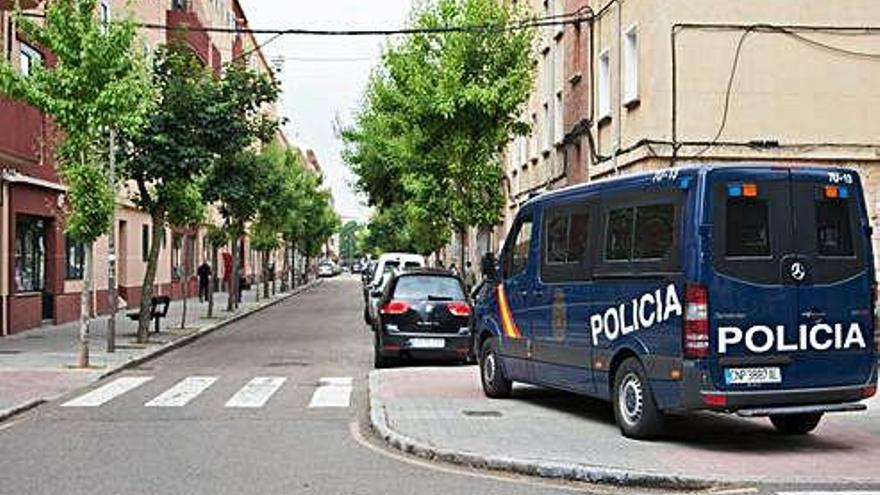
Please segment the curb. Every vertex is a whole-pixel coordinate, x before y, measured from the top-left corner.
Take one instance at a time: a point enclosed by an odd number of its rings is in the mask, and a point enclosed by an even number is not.
[[[235,314],[226,319],[207,326],[197,331],[174,340],[134,358],[107,371],[90,383],[91,384],[154,359],[173,350],[191,343],[206,335],[264,309],[268,308],[320,285],[322,281],[317,279],[263,304]],[[0,424],[18,415],[22,414],[56,398],[82,387],[78,387],[51,397],[46,397],[30,400],[8,409],[0,411]]]
[[[294,296],[312,289],[322,283],[319,278],[290,292],[261,305],[241,312],[235,313],[226,319],[209,325],[197,331],[174,340],[142,355],[132,359],[102,374],[96,381],[98,381],[128,369],[138,366],[161,356],[171,351],[189,344],[217,330],[262,310],[273,306]]]
[[[369,374],[369,416],[372,429],[386,444],[400,451],[426,459],[450,463],[480,469],[511,472],[517,474],[547,478],[629,487],[670,489],[675,490],[702,490],[726,484],[724,482],[679,475],[668,475],[657,473],[583,464],[514,458],[481,454],[438,447],[424,441],[399,433],[389,426],[385,411],[373,391],[378,389],[378,374],[373,370]]]

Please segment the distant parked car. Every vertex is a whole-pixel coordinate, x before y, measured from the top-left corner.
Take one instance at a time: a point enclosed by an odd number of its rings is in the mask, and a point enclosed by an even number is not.
[[[330,263],[321,263],[318,267],[318,277],[332,277],[336,275],[335,267]]]
[[[373,272],[367,291],[367,298],[364,316],[367,324],[372,324],[376,321],[378,299],[381,295],[386,283],[396,271],[407,268],[416,268],[425,266],[426,264],[423,256],[417,254],[407,253],[384,253],[378,259],[375,270]]]
[[[448,270],[425,268],[417,268],[403,271],[392,277],[379,300],[374,340],[374,367],[379,368],[386,367],[396,359],[405,358],[425,359],[429,358],[450,360],[463,362],[469,359],[473,345],[472,320],[473,311],[461,279]]]
[[[356,274],[361,273],[363,269],[363,265],[359,262],[355,262],[351,267],[351,273]]]

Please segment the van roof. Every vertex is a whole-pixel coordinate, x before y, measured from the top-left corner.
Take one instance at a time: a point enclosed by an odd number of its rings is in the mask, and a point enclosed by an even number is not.
[[[592,192],[622,190],[640,188],[686,177],[702,176],[716,169],[742,169],[773,168],[799,169],[821,171],[832,171],[858,173],[854,169],[843,167],[800,165],[794,163],[790,164],[781,164],[777,162],[745,162],[736,164],[724,163],[715,163],[668,168],[608,177],[593,181],[577,184],[554,190],[545,192],[528,200],[523,207],[553,200],[566,198]]]

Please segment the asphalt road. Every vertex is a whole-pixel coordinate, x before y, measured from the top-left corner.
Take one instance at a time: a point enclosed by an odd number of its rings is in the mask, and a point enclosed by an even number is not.
[[[488,477],[450,469],[439,469],[393,457],[362,438],[357,425],[365,418],[366,376],[372,365],[371,336],[362,323],[360,285],[354,277],[332,279],[307,293],[281,303],[160,358],[44,406],[15,421],[0,425],[0,494],[281,494],[311,493],[330,494],[523,494],[567,492],[572,488]],[[320,381],[328,376],[344,379],[327,381],[330,389],[315,395]],[[348,397],[345,377],[352,377],[351,407],[345,407]],[[308,407],[313,399],[319,404],[343,407]],[[261,383],[245,386],[256,377],[265,377]],[[152,400],[165,407],[146,407]],[[231,403],[255,407],[227,407]]]

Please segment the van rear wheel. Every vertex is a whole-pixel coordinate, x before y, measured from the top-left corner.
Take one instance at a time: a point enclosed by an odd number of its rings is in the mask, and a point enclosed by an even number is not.
[[[479,361],[482,386],[486,396],[490,398],[506,398],[510,396],[512,388],[512,382],[504,376],[497,352],[497,343],[495,338],[488,338],[482,344]]]
[[[822,413],[806,413],[802,414],[780,415],[771,415],[769,419],[778,432],[784,435],[802,435],[807,434],[814,430],[820,422],[823,415]]]
[[[619,367],[614,377],[614,386],[612,396],[612,403],[616,422],[624,436],[639,439],[646,439],[654,437],[662,431],[664,419],[664,415],[657,407],[642,364],[635,358],[627,358]]]

